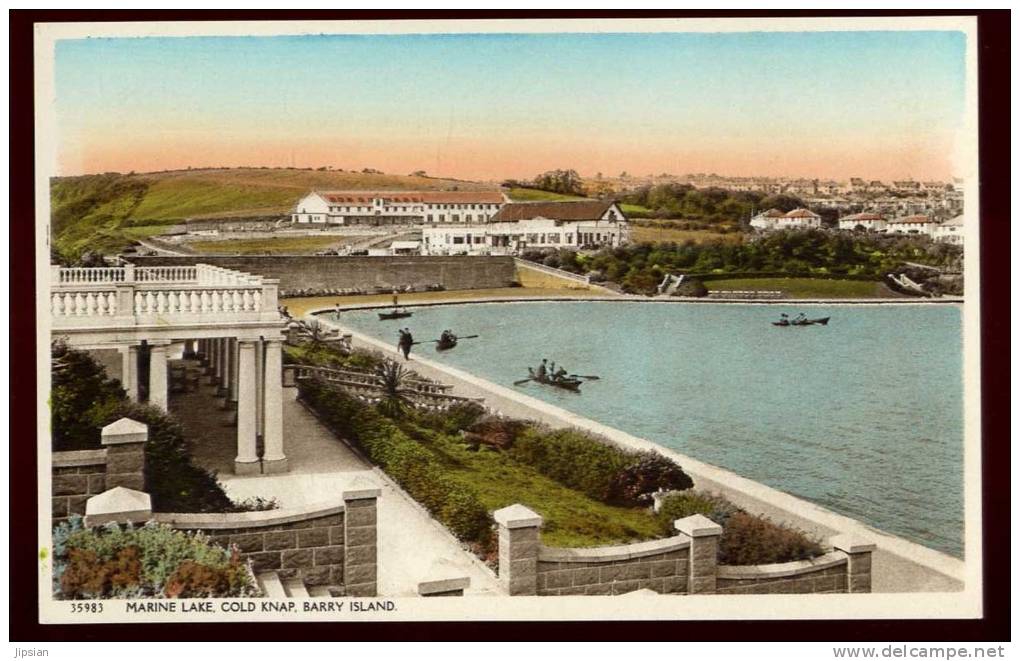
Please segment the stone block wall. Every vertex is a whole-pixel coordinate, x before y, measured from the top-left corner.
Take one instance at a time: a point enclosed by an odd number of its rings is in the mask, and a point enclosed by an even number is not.
[[[349,596],[375,596],[377,588],[377,561],[376,500],[380,491],[376,489],[364,489],[345,493],[343,504],[310,506],[258,512],[211,514],[157,513],[152,516],[155,520],[182,530],[199,531],[225,546],[236,546],[244,560],[251,560],[255,573],[274,571],[282,580],[299,579],[309,586],[325,585],[340,588]]]
[[[768,565],[738,566],[721,566],[718,571],[716,592],[720,594],[816,594],[849,592],[848,555],[840,551],[833,552],[808,560]]]
[[[690,544],[688,540],[676,537],[624,546],[584,549],[557,549],[542,547],[539,552],[537,568],[537,595],[616,595],[646,588],[661,594],[687,592],[687,576]]]
[[[280,291],[286,293],[298,290],[349,289],[356,288],[370,292],[407,287],[423,288],[432,285],[440,285],[450,290],[506,287],[517,278],[513,257],[495,256],[283,256],[227,256],[197,255],[193,256],[131,256],[126,259],[139,266],[183,266],[203,263],[278,279]]]
[[[679,536],[621,546],[574,549],[556,549],[543,546],[538,538],[543,517],[521,505],[513,505],[493,513],[499,529],[499,575],[501,583],[510,595],[617,595],[647,589],[662,594],[795,594],[871,592],[871,554],[876,545],[844,536],[831,539],[834,551],[810,560],[766,565],[718,566],[718,544],[723,528],[700,514],[674,521]]]
[[[345,513],[343,504],[331,507],[221,514],[154,514],[155,520],[182,530],[203,532],[215,542],[227,546],[236,546],[244,560],[251,560],[255,574],[274,570],[282,580],[299,578],[307,585],[343,585],[345,578]]]
[[[72,515],[84,516],[86,503],[90,497],[106,491],[106,449],[59,452],[52,453],[52,461],[51,498],[53,523],[58,524]]]

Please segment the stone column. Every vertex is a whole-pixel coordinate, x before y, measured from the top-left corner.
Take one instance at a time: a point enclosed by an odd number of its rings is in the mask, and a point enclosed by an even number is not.
[[[871,574],[872,552],[876,549],[876,544],[844,534],[832,538],[831,542],[834,548],[848,555],[847,593],[871,593]]]
[[[345,503],[344,526],[344,571],[343,580],[346,590],[346,596],[363,597],[371,597],[377,595],[377,499],[381,493],[380,489],[372,487],[363,488],[357,485],[354,489],[344,491],[342,496]]]
[[[138,401],[138,371],[139,349],[138,345],[128,345],[121,348],[123,364],[122,373],[122,384],[127,394],[128,398],[132,401]]]
[[[238,397],[238,343],[236,338],[230,338],[229,345],[231,358],[230,362],[231,368],[231,372],[230,387],[228,396],[228,400],[232,408],[236,408]]]
[[[225,398],[221,404],[221,408],[225,409],[229,409],[231,405],[230,394],[235,386],[234,381],[234,377],[236,356],[233,353],[233,338],[224,338],[224,358],[223,379],[218,392]]]
[[[146,424],[127,418],[122,418],[101,429],[101,442],[106,451],[106,469],[105,486],[107,490],[118,487],[143,491],[145,484],[145,444],[148,438],[148,429]]]
[[[265,348],[264,409],[264,445],[263,468],[266,473],[287,472],[287,460],[284,453],[282,383],[282,344],[280,340],[267,340]]]
[[[525,595],[532,596],[537,594],[537,581],[539,538],[539,533],[543,520],[541,516],[523,505],[515,504],[494,512],[493,516],[498,525],[499,571],[500,582],[510,595]]]
[[[228,363],[227,338],[217,338],[217,362],[216,381],[218,386],[216,394],[221,397],[226,395],[228,391],[227,388]]]
[[[165,411],[168,410],[168,384],[167,361],[167,343],[158,343],[149,342],[149,404]]]
[[[243,475],[258,474],[261,470],[256,448],[256,418],[255,371],[255,349],[253,341],[239,341],[238,367],[239,371],[238,388],[237,455],[235,459],[235,473]]]
[[[674,527],[691,541],[688,562],[688,594],[712,594],[716,592],[718,543],[723,530],[720,526],[701,514],[697,514],[674,521]]]
[[[215,378],[217,354],[217,343],[216,338],[210,338],[206,340],[207,347],[206,358],[206,365],[205,374],[210,377],[209,381],[210,385],[215,385],[216,381]]]
[[[265,357],[264,344],[262,340],[255,341],[256,355],[256,371],[255,375],[256,399],[256,414],[257,436],[264,438],[264,402],[265,368]]]

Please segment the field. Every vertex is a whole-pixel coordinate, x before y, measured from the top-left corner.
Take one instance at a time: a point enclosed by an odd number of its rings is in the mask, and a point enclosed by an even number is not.
[[[588,198],[577,196],[566,195],[558,193],[535,189],[523,188],[512,188],[506,191],[512,202],[544,201],[560,201],[583,200]]]
[[[112,252],[125,248],[136,237],[131,230],[146,226],[145,236],[158,233],[157,227],[178,224],[188,220],[230,217],[278,216],[286,214],[303,195],[314,189],[464,190],[493,189],[495,185],[429,177],[318,170],[251,168],[191,170],[136,174],[109,174],[54,178],[51,182],[51,222],[54,248],[71,260],[85,250]]]
[[[711,291],[781,290],[794,299],[818,298],[834,299],[841,298],[887,298],[899,297],[880,282],[867,281],[800,278],[738,278],[723,280],[714,280],[705,282],[706,287]]]
[[[311,254],[366,238],[361,236],[297,236],[289,237],[198,241],[183,244],[198,253],[207,254],[234,254],[247,255],[270,254]]]
[[[631,240],[636,243],[665,243],[669,242],[680,243],[691,241],[698,243],[703,243],[719,241],[729,243],[743,243],[743,233],[728,233],[724,234],[708,230],[687,230],[659,227],[632,225],[629,229]]]

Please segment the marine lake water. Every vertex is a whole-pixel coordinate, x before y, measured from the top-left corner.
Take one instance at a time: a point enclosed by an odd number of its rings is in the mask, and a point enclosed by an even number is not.
[[[342,312],[339,321],[352,328],[395,343],[398,328],[408,326],[417,340],[436,338],[445,327],[462,336],[479,333],[480,339],[462,341],[453,351],[439,353],[429,343],[415,346],[416,352],[506,386],[527,376],[527,367],[547,358],[575,373],[602,377],[583,383],[580,394],[531,383],[517,387],[521,392],[816,503],[889,532],[962,558],[963,504],[963,404],[961,308],[950,305],[802,306],[809,318],[832,316],[829,326],[776,327],[769,323],[784,311],[792,316],[802,310],[795,305],[659,304],[623,302],[534,302],[415,307],[413,318],[379,322],[376,310]]]

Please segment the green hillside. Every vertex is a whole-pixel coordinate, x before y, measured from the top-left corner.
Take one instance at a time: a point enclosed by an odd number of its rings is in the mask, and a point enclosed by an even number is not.
[[[308,190],[348,189],[357,190],[459,190],[492,189],[492,184],[426,177],[354,172],[258,168],[192,170],[122,175],[117,173],[55,178],[51,180],[51,218],[54,248],[66,259],[74,259],[85,250],[116,251],[128,245],[132,239],[160,233],[168,225],[199,219],[285,215]]]

